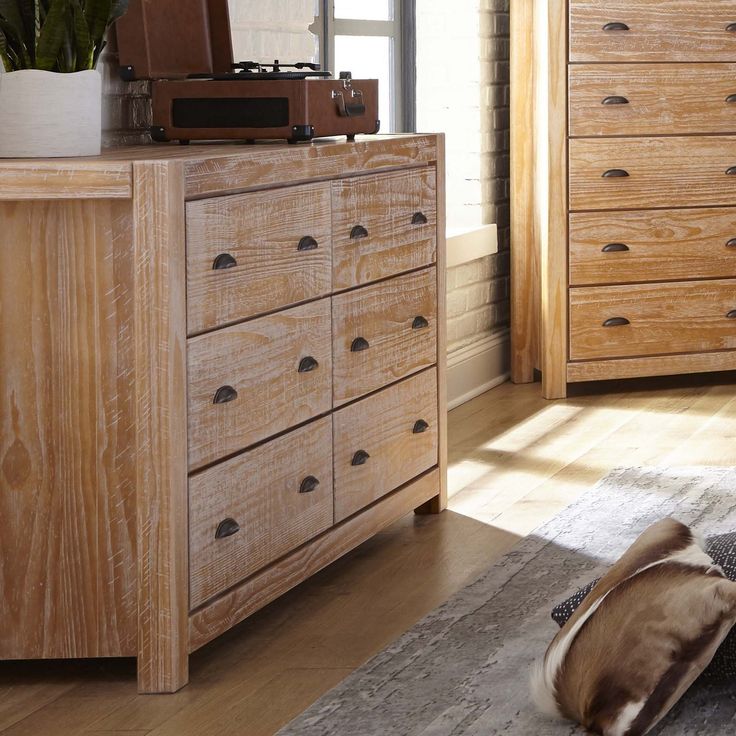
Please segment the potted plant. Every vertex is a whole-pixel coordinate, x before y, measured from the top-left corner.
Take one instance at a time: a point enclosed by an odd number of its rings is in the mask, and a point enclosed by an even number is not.
[[[105,42],[104,37],[109,26],[127,10],[128,0],[0,0],[0,157],[39,157],[97,155],[101,149],[101,77],[95,68]]]

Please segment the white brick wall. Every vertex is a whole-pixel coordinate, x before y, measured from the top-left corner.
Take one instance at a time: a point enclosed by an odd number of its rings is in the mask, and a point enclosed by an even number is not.
[[[418,130],[444,130],[447,141],[447,182],[448,222],[452,229],[494,223],[498,225],[499,254],[448,270],[448,349],[451,354],[506,328],[509,320],[509,123],[508,108],[509,0],[464,0],[460,3],[449,3],[444,0],[417,0],[418,47],[417,70]]]
[[[250,60],[270,62],[277,58],[285,63],[313,60],[316,49],[315,38],[308,29],[314,18],[314,0],[230,0],[234,60]],[[144,82],[125,84],[118,79],[115,45],[112,39],[109,49],[104,55],[100,65],[105,93],[103,128],[105,145],[137,143],[149,141],[147,130],[151,123],[149,85]]]

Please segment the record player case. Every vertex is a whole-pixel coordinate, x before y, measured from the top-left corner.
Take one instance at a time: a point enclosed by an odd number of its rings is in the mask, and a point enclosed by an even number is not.
[[[281,72],[277,63],[275,72],[263,72],[252,63],[234,64],[227,0],[131,0],[128,12],[116,22],[121,77],[126,80],[152,80],[153,123],[151,133],[155,142],[232,139],[251,141],[258,139],[285,139],[292,143],[311,140],[317,137],[345,135],[352,140],[358,133],[378,133],[378,80],[353,80],[348,73],[340,79],[325,79],[326,74],[301,63],[297,72]]]

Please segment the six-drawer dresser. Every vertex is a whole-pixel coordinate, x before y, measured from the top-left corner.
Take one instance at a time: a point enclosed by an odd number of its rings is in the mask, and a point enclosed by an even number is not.
[[[137,656],[141,692],[174,692],[188,681],[188,655],[409,511],[437,513],[446,506],[445,294],[443,137],[435,135],[365,136],[354,142],[324,140],[309,144],[153,146],[108,151],[101,158],[0,162],[0,659]]]
[[[715,0],[513,0],[512,15],[512,378],[527,383],[541,370],[544,396],[564,398],[569,382],[736,369],[736,1]]]

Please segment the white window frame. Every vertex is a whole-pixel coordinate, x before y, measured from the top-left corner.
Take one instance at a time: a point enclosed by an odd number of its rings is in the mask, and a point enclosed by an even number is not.
[[[386,133],[390,129],[396,132],[413,130],[414,116],[414,67],[413,14],[414,0],[390,0],[393,4],[393,19],[385,21],[335,18],[334,0],[316,0],[315,14],[315,23],[312,29],[319,37],[320,61],[322,68],[330,70],[336,75],[340,72],[353,70],[333,69],[335,57],[335,36],[374,36],[389,37],[391,41],[391,56],[392,82],[394,91],[388,120],[383,121],[382,130]],[[381,115],[385,117],[385,113],[381,110]]]

